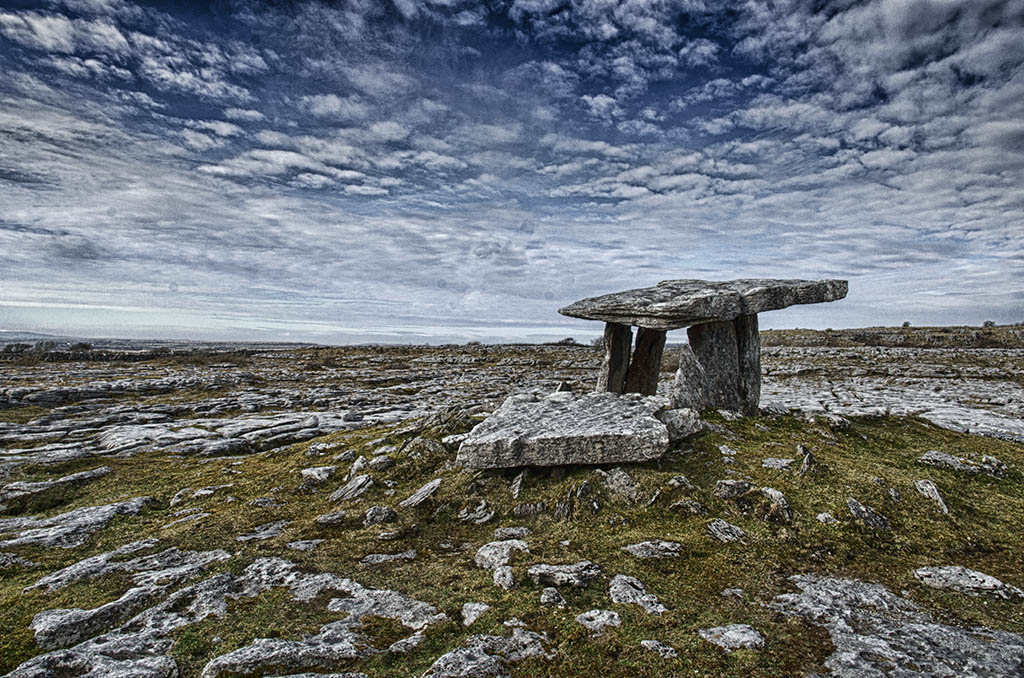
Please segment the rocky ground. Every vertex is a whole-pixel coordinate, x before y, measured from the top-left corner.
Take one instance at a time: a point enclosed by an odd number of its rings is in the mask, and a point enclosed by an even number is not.
[[[761,417],[706,412],[706,427],[659,460],[612,467],[470,470],[454,464],[459,438],[512,393],[592,388],[600,358],[593,348],[574,346],[306,349],[158,357],[140,362],[7,362],[0,369],[0,672],[14,676],[469,675],[1020,676],[1024,670],[1024,553],[1019,537],[1024,509],[1024,350],[826,347],[766,347]]]

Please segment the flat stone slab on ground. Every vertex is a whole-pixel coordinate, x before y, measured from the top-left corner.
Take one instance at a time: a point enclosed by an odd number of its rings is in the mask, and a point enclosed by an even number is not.
[[[575,464],[599,464],[643,461],[661,457],[670,445],[667,427],[653,415],[666,405],[665,399],[634,394],[590,393],[580,395],[567,392],[559,392],[543,398],[527,395],[509,397],[490,417],[473,429],[460,446],[456,462],[470,468],[507,468],[527,465],[548,466]]]
[[[663,281],[652,287],[635,289],[584,299],[559,309],[559,313],[567,316],[659,330],[671,330],[708,322],[732,320],[740,316],[785,308],[792,305],[834,301],[846,297],[848,285],[844,280],[809,281],[805,280],[747,279],[727,281],[712,281],[683,279]]]

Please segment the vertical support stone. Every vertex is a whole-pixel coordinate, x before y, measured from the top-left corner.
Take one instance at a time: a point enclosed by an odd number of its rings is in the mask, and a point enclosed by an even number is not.
[[[733,410],[740,410],[739,387],[739,356],[735,326],[733,321],[718,321],[690,326],[687,331],[689,344],[697,360],[704,369],[707,387],[708,406]]]
[[[679,350],[679,366],[676,372],[670,394],[670,403],[672,408],[688,408],[700,411],[706,408],[709,404],[707,392],[707,380],[704,369],[698,361],[689,345],[682,345]]]
[[[606,392],[622,393],[624,388],[630,360],[630,352],[632,341],[632,331],[629,326],[612,323],[606,323],[604,334],[604,346],[605,352],[597,387],[598,392]]]
[[[637,333],[635,349],[627,373],[624,392],[633,392],[645,395],[652,395],[656,393],[663,352],[666,341],[666,331],[651,329],[641,327]]]
[[[761,380],[760,349],[758,326],[758,318],[756,314],[748,314],[737,317],[734,322],[738,353],[739,377],[738,382],[740,405],[743,412],[748,415],[756,415],[759,411],[759,403]]]

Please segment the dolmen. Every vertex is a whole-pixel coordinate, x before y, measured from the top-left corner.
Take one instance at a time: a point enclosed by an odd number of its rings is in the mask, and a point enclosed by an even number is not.
[[[605,353],[597,391],[651,395],[656,392],[667,330],[687,328],[689,348],[681,351],[680,364],[671,396],[673,406],[700,409],[712,407],[757,414],[759,404],[761,369],[757,314],[794,305],[834,301],[846,297],[848,285],[846,280],[817,280],[745,279],[726,281],[682,280],[663,281],[652,287],[629,290],[581,300],[558,310],[562,315],[605,322],[604,341]],[[631,355],[632,326],[638,327],[636,341]]]
[[[603,363],[596,392],[581,394],[560,391],[548,395],[522,394],[510,397],[461,441],[456,463],[472,468],[497,468],[638,462],[659,458],[675,442],[702,429],[699,412],[707,407],[757,413],[760,394],[760,348],[757,313],[795,305],[838,300],[847,294],[847,281],[755,280],[726,281],[671,280],[649,287],[584,299],[559,310],[563,315],[605,322]],[[667,330],[687,328],[689,343],[681,352],[680,365],[668,397],[656,394]],[[633,327],[639,327],[633,348]]]

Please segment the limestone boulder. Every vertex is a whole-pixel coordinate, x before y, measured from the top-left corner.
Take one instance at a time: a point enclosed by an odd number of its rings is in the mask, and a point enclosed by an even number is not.
[[[472,468],[506,468],[522,466],[550,466],[574,464],[602,464],[644,461],[661,457],[669,447],[668,427],[654,416],[666,405],[665,399],[634,394],[593,393],[581,394],[558,392],[543,398],[531,395],[511,396],[487,419],[472,430],[460,446],[457,458],[459,464]]]

